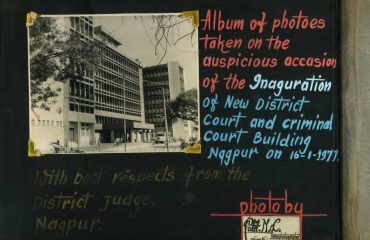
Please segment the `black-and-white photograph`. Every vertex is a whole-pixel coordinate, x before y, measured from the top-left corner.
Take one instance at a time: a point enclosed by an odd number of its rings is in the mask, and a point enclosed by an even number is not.
[[[182,152],[187,148],[194,146],[199,140],[199,101],[198,32],[197,27],[193,26],[192,19],[177,13],[172,14],[72,15],[54,16],[44,15],[38,16],[32,25],[28,27],[30,124],[30,139],[42,154],[67,153]]]

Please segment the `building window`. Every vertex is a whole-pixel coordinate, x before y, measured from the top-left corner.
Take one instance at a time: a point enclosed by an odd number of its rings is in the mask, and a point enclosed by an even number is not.
[[[42,120],[42,126],[45,126],[45,122],[46,124],[45,120]]]
[[[71,27],[74,28],[75,28],[75,18],[73,17],[70,18],[71,23]]]
[[[75,18],[76,23],[75,21],[76,30],[79,32],[80,32],[80,19],[79,18]]]
[[[32,126],[35,126],[35,121],[36,120],[32,119],[32,124],[31,122]]]

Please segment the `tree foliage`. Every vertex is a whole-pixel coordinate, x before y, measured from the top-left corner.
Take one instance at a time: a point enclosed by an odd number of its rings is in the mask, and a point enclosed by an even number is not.
[[[175,100],[174,100],[168,103],[169,107],[168,109],[169,113],[169,118],[173,120],[179,119],[192,121],[197,124],[198,124],[198,94],[196,89],[191,89],[181,93],[180,94]]]
[[[63,29],[63,25],[58,23],[58,18],[46,17],[41,17],[36,20],[35,24],[29,28],[30,69],[31,87],[31,108],[41,108],[46,110],[50,110],[50,105],[55,103],[55,98],[61,93],[61,88],[54,88],[51,82],[55,81],[64,83],[68,80],[81,78],[84,74],[83,71],[88,70],[93,70],[98,60],[96,44],[92,41],[85,39],[78,33],[71,30],[67,27]]]
[[[174,47],[178,42],[188,40],[192,46],[196,41],[196,27],[193,27],[190,31],[185,33],[180,30],[180,26],[188,24],[192,21],[188,18],[182,18],[178,16],[172,15],[152,15],[152,23],[154,26],[154,31],[145,25],[143,17],[140,17],[141,22],[146,33],[150,41],[154,48],[154,52],[155,56],[161,56],[157,64],[160,65],[164,59],[170,47]]]

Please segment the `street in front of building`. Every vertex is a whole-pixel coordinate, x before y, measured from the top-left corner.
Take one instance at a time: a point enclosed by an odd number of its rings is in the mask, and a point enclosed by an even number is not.
[[[62,151],[57,153],[126,153],[136,153],[141,152],[139,153],[152,152],[167,152],[167,148],[166,144],[144,143],[127,143],[125,152],[125,147],[123,143],[118,145],[111,143],[103,143],[99,144],[71,148],[66,148]],[[182,142],[173,142],[168,144],[168,152],[184,152],[180,146]],[[50,146],[50,151],[44,152],[44,154],[56,153],[54,148]]]

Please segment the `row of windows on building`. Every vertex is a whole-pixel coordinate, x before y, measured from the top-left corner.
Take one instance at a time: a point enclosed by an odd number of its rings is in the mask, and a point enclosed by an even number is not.
[[[51,127],[63,127],[63,125],[62,121],[46,120],[45,120],[37,119],[39,120],[31,119],[31,125],[34,126]]]
[[[140,111],[141,107],[140,106],[140,101],[135,101],[135,100],[131,98],[131,99],[126,97],[126,101],[120,97],[111,96],[97,93],[96,96],[96,103],[102,103],[114,106],[124,107],[124,105],[128,108]]]
[[[134,83],[129,81],[128,82],[126,78],[125,85],[126,89],[136,90],[134,91],[140,92],[140,87],[138,83]]]
[[[87,99],[93,100],[94,98],[94,90],[93,86],[86,83],[81,80],[77,81],[75,80],[71,80],[70,83],[70,95]]]
[[[152,116],[146,116],[146,122],[154,124],[163,123],[164,123],[164,117],[160,115],[156,115]]]
[[[154,124],[155,129],[159,129],[160,130],[161,128],[165,128],[165,126],[166,125],[162,124],[158,123],[160,124]],[[159,132],[160,132],[161,131],[159,131]]]
[[[167,64],[165,68],[158,68],[148,69],[144,69],[143,74],[144,77],[149,78],[150,78],[167,77],[168,75]]]
[[[69,110],[72,111],[84,113],[94,114],[94,109],[99,110],[116,113],[123,114],[126,112],[127,116],[128,115],[137,116],[141,116],[140,105],[140,104],[133,103],[129,102],[126,102],[126,111],[124,109],[122,101],[121,101],[120,105],[109,105],[105,103],[96,103],[96,105],[95,106],[80,104],[70,102],[69,106]]]
[[[94,76],[94,74],[93,67],[91,65],[87,66],[84,64],[78,64],[80,65],[76,65],[74,70],[77,75],[82,76],[88,78],[92,80]]]
[[[74,111],[78,112],[85,113],[93,114],[94,112],[94,106],[91,105],[79,104],[72,102],[70,102],[69,105],[69,109],[70,111]]]
[[[97,81],[97,87],[95,95],[92,86],[81,82],[71,81],[70,86],[70,95],[71,93],[70,102],[70,111],[77,111],[87,113],[94,113],[93,108],[94,102],[94,94],[95,96],[95,101],[99,103],[104,103],[123,107],[124,103],[123,98],[124,94],[123,92],[123,88],[119,88],[109,84],[102,83]],[[135,110],[140,111],[140,94],[133,92],[129,90],[126,90],[126,108],[131,108],[131,110]],[[76,97],[80,97],[84,99],[74,98]],[[135,103],[130,103],[129,101],[133,101]]]
[[[72,17],[70,18],[71,24],[71,28],[76,31],[90,38],[91,39],[93,39],[93,35],[94,33],[92,20],[86,17]]]
[[[72,103],[69,104],[69,108],[71,112],[72,111],[84,113],[94,114],[94,109],[104,111],[115,113],[123,114],[125,113],[128,115],[137,116],[141,116],[140,105],[135,103],[127,102],[126,103],[126,112],[124,107],[123,106],[115,105],[109,105],[105,103],[97,103],[95,106]]]
[[[97,80],[96,83],[96,90],[99,91],[104,91],[110,94],[110,93],[119,95],[119,97],[123,97],[125,93],[126,95],[126,97],[139,101],[140,101],[140,96],[139,92],[136,88],[135,84],[128,82],[126,82],[126,93],[124,92],[124,88],[123,86],[119,86],[107,83],[103,81]]]
[[[149,105],[163,105],[163,97],[161,96],[155,96],[157,97],[145,98],[145,105],[149,107]],[[169,101],[169,97],[167,95],[166,99],[167,103]]]
[[[124,111],[124,108],[116,108],[109,106],[105,106],[102,104],[97,104],[95,107],[96,110],[104,111],[109,112],[121,114],[124,114],[134,116],[141,117],[141,112],[139,111],[137,111],[126,108],[126,111]]]
[[[140,87],[138,83],[131,82],[131,80],[127,80],[127,78],[124,85],[122,79],[117,80],[113,82],[114,81],[109,82],[108,80],[98,77],[95,82],[95,86],[98,90],[99,89],[107,91],[110,91],[110,86],[117,87],[121,89],[122,89],[125,87],[130,90],[133,91],[140,92]]]
[[[128,111],[132,112],[136,116],[140,116],[141,109],[140,100],[140,95],[127,90],[126,93],[126,104],[120,95],[112,95],[112,92],[105,93],[100,90],[96,90],[95,97],[95,103],[100,105],[100,107],[104,107],[104,109],[98,109],[101,110],[119,113],[123,113],[124,106]],[[85,98],[77,98],[72,95],[69,100],[69,111],[76,111],[84,113],[88,113],[93,114],[94,112],[94,100],[89,99]]]
[[[124,119],[116,118],[101,116],[96,116],[96,123],[101,124],[122,124],[124,123]]]
[[[123,106],[115,106],[102,103],[97,103],[94,108],[94,106],[86,105],[79,105],[75,103],[70,103],[69,106],[70,111],[80,112],[83,113],[94,114],[94,109],[104,111],[115,113],[123,114],[125,113],[128,115],[137,116],[141,116],[141,111],[136,109],[140,106],[140,105],[133,103],[127,102],[126,105],[126,111],[125,111]]]
[[[155,87],[164,86],[168,86],[169,82],[168,84],[168,78],[156,79],[155,80],[151,79],[144,78],[144,86],[147,87]]]
[[[96,71],[96,76],[109,82],[115,83],[119,85],[123,85],[123,76],[115,73],[113,73],[102,68],[99,68],[97,72]],[[129,75],[125,75],[125,80],[126,86],[132,87],[134,89],[138,91],[139,91],[140,87],[139,86],[139,80],[138,76],[137,78],[132,74],[130,73]],[[128,85],[130,83],[133,85]]]
[[[146,106],[145,109],[145,113],[148,114],[160,114],[158,113],[162,114],[164,113],[163,108],[163,106]]]
[[[121,64],[121,65],[129,68],[133,71],[138,73],[139,71],[139,67],[137,64],[133,63],[128,59],[120,54],[105,46],[101,44],[99,46],[100,53],[105,56],[119,64]]]
[[[133,69],[125,68],[116,64],[108,59],[101,59],[100,62],[101,66],[103,66],[107,68],[111,71],[114,71],[116,74],[123,75],[128,78],[133,79],[138,81],[139,79],[139,73],[138,69]]]
[[[165,95],[168,96],[168,91],[169,93],[168,87],[163,89],[163,88],[161,87],[157,87],[155,88],[150,88],[144,89],[144,93],[146,97],[151,97],[149,98],[153,97],[154,98],[158,96],[163,96],[163,90],[164,90]]]

